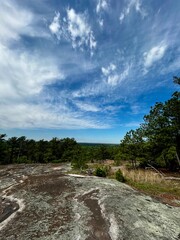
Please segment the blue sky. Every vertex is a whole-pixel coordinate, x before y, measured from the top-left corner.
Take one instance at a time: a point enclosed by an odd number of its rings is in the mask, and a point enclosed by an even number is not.
[[[180,75],[180,0],[174,0],[75,0],[71,1],[63,0],[22,0],[0,0],[0,132],[6,133],[8,137],[25,135],[29,138],[41,139],[73,137],[78,141],[83,142],[118,143],[128,130],[137,128],[143,120],[143,116],[148,113],[150,108],[156,101],[166,101],[177,88],[172,82],[172,77]]]

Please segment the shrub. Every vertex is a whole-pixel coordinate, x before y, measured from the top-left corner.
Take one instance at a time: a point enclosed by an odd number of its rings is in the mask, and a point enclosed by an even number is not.
[[[102,168],[98,167],[97,167],[95,171],[95,175],[99,177],[106,177],[107,173],[106,175],[106,170]]]
[[[61,159],[54,159],[56,160],[52,160],[52,163],[61,163]]]
[[[84,160],[84,158],[83,160],[80,156],[79,159],[74,159],[71,163],[71,165],[73,169],[78,169],[82,170],[83,169],[87,169],[88,167],[88,166]]]
[[[120,182],[125,182],[125,179],[120,169],[116,171],[115,176],[116,180]]]

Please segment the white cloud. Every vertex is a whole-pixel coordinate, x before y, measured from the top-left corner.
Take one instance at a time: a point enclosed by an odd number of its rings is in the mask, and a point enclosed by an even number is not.
[[[71,35],[73,41],[77,41],[76,40],[78,37],[82,39],[80,40],[84,42],[88,36],[90,31],[90,28],[86,22],[85,17],[83,14],[77,14],[74,9],[68,9],[67,11],[68,25],[68,29]]]
[[[85,13],[76,13],[74,9],[70,8],[71,9],[67,9],[66,14],[67,12],[67,18],[65,17],[64,16],[63,21],[60,21],[60,12],[56,13],[52,22],[49,26],[51,33],[56,35],[56,36],[59,41],[62,37],[65,41],[71,42],[73,48],[78,48],[84,51],[84,47],[88,47],[88,48],[90,52],[92,56],[93,55],[95,48],[96,50],[97,43],[93,32],[90,25],[88,24],[87,17]]]
[[[1,44],[0,45],[0,126],[7,129],[14,128],[25,128],[29,129],[34,128],[50,128],[67,129],[90,128],[105,128],[109,126],[95,120],[79,114],[70,109],[63,100],[65,95],[60,96],[59,101],[57,96],[53,96],[51,92],[44,92],[44,86],[51,84],[58,79],[63,79],[63,75],[59,70],[53,59],[44,59],[39,55],[26,52],[11,50]],[[97,110],[96,106],[86,104],[86,106],[81,105],[81,109],[83,110],[94,112]],[[55,105],[53,97],[57,102]],[[47,99],[49,103],[46,102]]]
[[[102,67],[101,70],[103,74],[105,77],[107,83],[112,86],[116,86],[118,84],[122,81],[129,75],[130,67],[128,64],[122,72],[117,71],[117,66],[112,63],[106,68]]]
[[[76,106],[83,111],[92,112],[99,112],[101,109],[94,105],[87,103],[80,102],[76,102]]]
[[[1,1],[0,4],[0,23],[1,21],[0,28],[0,37],[1,41],[16,40],[20,38],[20,35],[24,32],[28,25],[32,22],[33,16],[31,12],[27,11],[16,6],[13,6],[16,4],[11,1],[7,1]]]
[[[104,20],[102,15],[103,13],[103,11],[107,11],[108,9],[108,4],[107,0],[98,0],[97,3],[96,10],[96,14],[97,12],[98,17],[97,21],[100,27],[103,28],[104,24]]]
[[[130,0],[128,4],[123,10],[121,13],[119,19],[121,24],[123,22],[126,17],[130,14],[131,10],[133,10],[133,9],[138,13],[140,14],[142,18],[146,17],[147,15],[147,13],[142,6],[141,0]]]
[[[114,75],[109,75],[107,79],[107,83],[112,86],[116,86],[118,84],[119,80],[119,76],[116,74]]]
[[[104,76],[108,76],[110,74],[115,70],[116,70],[116,64],[115,66],[112,62],[107,68],[102,67],[101,70]]]
[[[87,21],[85,14],[80,14],[76,13],[74,9],[67,9],[67,10],[68,30],[70,34],[72,41],[72,45],[74,48],[83,46],[84,45],[89,46],[91,51],[92,52],[96,47],[97,43],[93,34],[93,32]]]
[[[89,120],[76,116],[72,113],[65,113],[61,111],[60,113],[51,109],[46,107],[47,106],[31,104],[21,103],[19,104],[12,104],[0,106],[0,122],[1,128],[11,129],[12,128],[24,128],[28,129],[37,128],[70,129],[89,128],[107,128],[108,126],[102,123],[97,122]]]
[[[119,18],[121,24],[122,23],[125,17],[125,14],[123,13],[122,12]]]
[[[4,100],[13,97],[18,98],[23,96],[27,97],[31,95],[40,93],[43,88],[43,86],[49,84],[58,79],[63,79],[63,74],[59,72],[58,68],[53,61],[46,59],[41,58],[39,55],[26,52],[22,52],[9,49],[1,44],[0,45],[0,98]]]
[[[149,50],[150,51],[144,53],[144,64],[145,68],[149,68],[150,67],[156,62],[163,58],[164,55],[166,51],[167,47],[168,46],[164,43],[160,43],[159,45],[155,46]]]
[[[58,33],[60,29],[60,14],[61,13],[57,12],[54,17],[54,18],[52,22],[49,26],[49,28],[52,34],[58,35],[56,36],[58,37],[59,36]]]
[[[48,33],[45,31],[39,26],[34,26],[39,22],[37,21],[42,21],[39,17],[34,15],[31,11],[23,8],[18,5],[17,5],[15,1],[8,0],[4,1],[0,1],[0,42],[6,45],[11,43],[11,41],[18,40],[21,38],[21,35],[26,35],[34,37],[48,37]]]
[[[98,0],[98,2],[96,8],[96,12],[98,13],[103,10],[106,10],[108,7],[107,1],[105,0]]]
[[[101,28],[103,28],[104,24],[104,20],[102,19],[98,19],[98,22]]]
[[[89,41],[89,46],[91,51],[91,55],[95,54],[94,53],[93,51],[96,47],[97,45],[97,41],[96,43],[95,38],[92,31],[90,32]]]
[[[14,128],[25,128],[29,129],[34,128],[74,129],[85,128],[107,128],[108,125],[91,118],[69,109],[64,100],[68,96],[64,96],[62,92],[61,96],[52,96],[52,92],[44,92],[44,86],[51,84],[57,80],[63,79],[63,75],[59,70],[53,59],[42,58],[40,55],[26,52],[21,52],[17,50],[11,50],[1,44],[0,45],[0,126],[7,129]],[[88,104],[86,105],[80,104],[79,109],[94,112],[98,111],[98,107]],[[54,103],[53,97],[56,99],[56,103]]]

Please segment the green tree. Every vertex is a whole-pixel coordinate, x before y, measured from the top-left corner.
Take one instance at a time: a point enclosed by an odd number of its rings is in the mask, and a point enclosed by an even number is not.
[[[6,134],[0,134],[0,164],[7,164],[9,162],[8,159],[9,161],[8,156],[8,148],[7,143],[5,137],[6,139]]]
[[[174,76],[173,78],[173,82],[176,84],[180,85],[180,77]]]
[[[115,174],[115,177],[117,181],[121,182],[125,182],[125,179],[123,175],[121,170],[119,169],[118,169]]]
[[[14,162],[15,162],[15,159],[16,161],[18,156],[19,150],[18,138],[16,137],[12,137],[10,138],[9,138],[7,142],[8,146],[9,154],[9,158],[8,163],[10,163],[10,164]]]
[[[178,163],[180,167],[180,162],[179,158],[180,154],[180,92],[177,91],[173,93],[171,98],[163,103],[161,102],[156,102],[155,106],[151,108],[149,114],[144,116],[144,123],[136,130],[132,130],[127,133],[121,143],[121,153],[132,161],[132,166],[136,165],[136,160],[138,160],[141,166],[146,166],[148,162],[158,167],[161,167],[165,165],[169,169],[173,170],[177,169]],[[180,83],[180,78],[174,77],[173,82],[179,85]]]
[[[74,169],[81,169],[79,170],[86,169],[88,167],[86,163],[87,162],[85,156],[85,150],[79,145],[77,145],[73,150],[72,159],[71,164]]]
[[[137,159],[140,158],[144,157],[144,152],[143,150],[145,141],[143,137],[144,136],[144,132],[143,129],[139,128],[135,130],[131,130],[127,132],[124,138],[121,142],[121,156],[125,158],[124,160],[127,160],[131,161],[132,167],[136,167],[137,165]]]
[[[175,146],[177,156],[179,156],[180,154],[180,103],[179,92],[175,92],[169,100],[164,103],[156,103],[154,107],[152,108],[151,109],[149,114],[144,117],[145,122],[146,123],[142,124],[142,128],[144,129],[145,135],[153,147],[153,153],[155,158],[157,158],[161,154],[164,149],[168,149],[172,146]],[[168,165],[169,168],[173,168],[169,163]],[[173,160],[171,164],[174,164]]]

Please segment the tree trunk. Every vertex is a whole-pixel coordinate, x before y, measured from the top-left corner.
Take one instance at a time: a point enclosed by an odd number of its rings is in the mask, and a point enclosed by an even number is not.
[[[176,152],[176,157],[179,165],[180,167],[180,161],[177,151]]]

